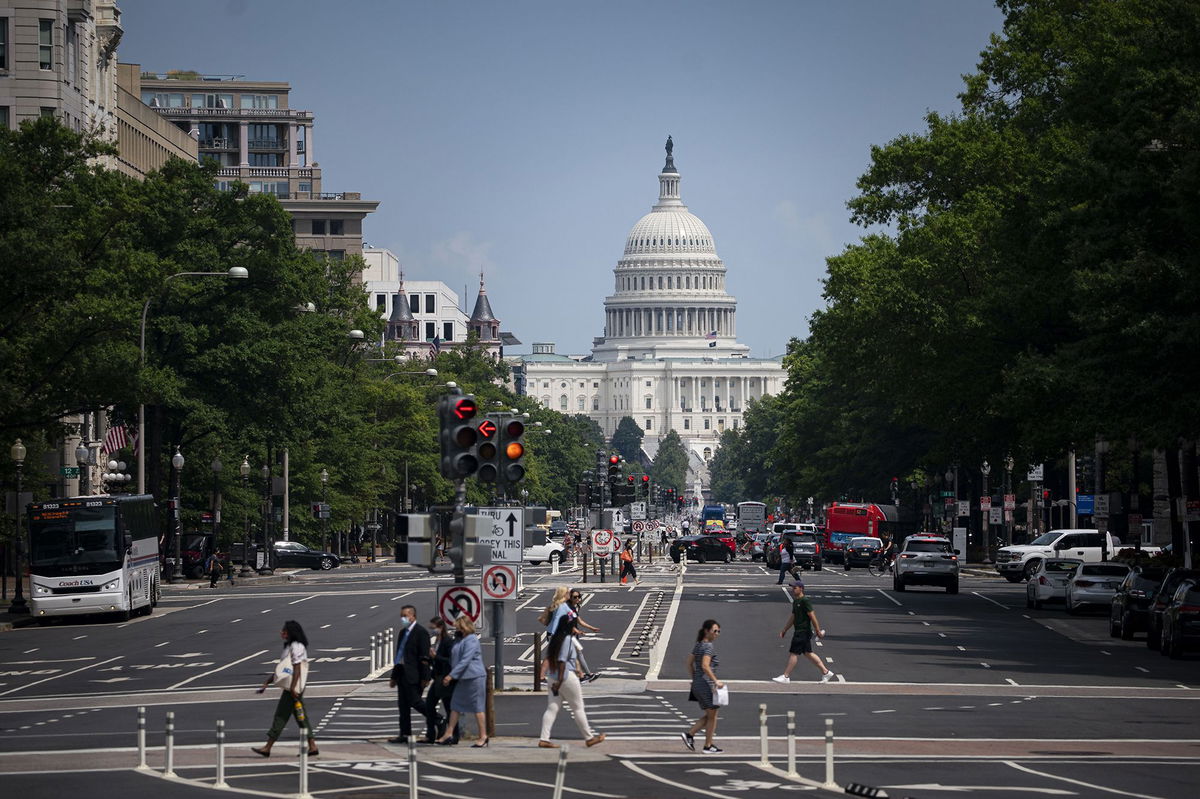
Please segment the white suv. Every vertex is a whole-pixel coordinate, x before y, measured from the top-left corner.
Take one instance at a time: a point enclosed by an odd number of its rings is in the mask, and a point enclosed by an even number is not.
[[[909,536],[894,563],[894,590],[903,592],[908,585],[937,585],[946,587],[947,593],[957,594],[959,589],[959,571],[958,550],[954,550],[949,539],[939,536],[921,534]]]

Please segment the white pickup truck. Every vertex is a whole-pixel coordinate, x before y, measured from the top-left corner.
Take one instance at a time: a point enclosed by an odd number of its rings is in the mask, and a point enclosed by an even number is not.
[[[1115,536],[1092,529],[1059,529],[1043,533],[1028,544],[1003,547],[997,552],[995,566],[998,573],[1010,582],[1018,582],[1029,577],[1045,557],[1076,558],[1085,562],[1099,562],[1113,557],[1123,546]],[[1101,536],[1107,536],[1107,547]]]

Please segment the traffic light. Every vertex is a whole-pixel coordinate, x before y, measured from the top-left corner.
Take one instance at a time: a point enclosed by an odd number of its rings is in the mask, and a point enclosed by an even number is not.
[[[498,481],[502,486],[520,482],[525,478],[526,472],[523,460],[526,451],[523,439],[526,430],[524,422],[518,419],[510,419],[502,423],[499,444],[499,468]]]
[[[441,453],[440,471],[443,476],[452,480],[464,479],[474,474],[479,466],[478,458],[474,451],[479,435],[471,420],[477,415],[477,407],[474,397],[470,395],[446,395],[439,400],[440,442]]]
[[[498,481],[499,477],[498,439],[499,427],[490,415],[475,425],[478,442],[475,449],[478,465],[476,476],[481,482],[494,483]]]
[[[641,477],[642,493],[643,496],[648,502],[650,498],[650,476],[644,473]]]

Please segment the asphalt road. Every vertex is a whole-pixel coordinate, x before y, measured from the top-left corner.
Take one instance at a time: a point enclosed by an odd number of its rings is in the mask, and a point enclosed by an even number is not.
[[[535,618],[559,583],[585,588],[584,619],[602,630],[584,640],[589,666],[605,675],[586,687],[588,718],[610,737],[600,748],[584,749],[566,710],[555,723],[555,739],[571,745],[565,773],[566,792],[597,796],[723,796],[824,791],[826,720],[833,720],[836,782],[884,786],[891,796],[940,796],[944,794],[1191,797],[1198,778],[1197,657],[1175,662],[1146,649],[1142,636],[1130,642],[1109,638],[1104,613],[1071,618],[1060,609],[1026,610],[1023,585],[968,575],[956,597],[934,588],[892,592],[889,581],[858,571],[825,570],[804,575],[827,637],[817,651],[839,677],[833,684],[816,684],[817,669],[801,661],[787,686],[770,682],[786,661],[788,593],[757,563],[691,564],[683,577],[662,561],[641,567],[641,584],[582,583],[578,570],[554,577],[547,566],[526,568],[515,620],[502,649],[505,689],[495,696],[496,737],[488,749],[416,747],[420,791],[449,796],[508,796],[518,787],[533,795],[552,795],[558,752],[536,748],[545,695],[531,691]],[[298,574],[289,582],[171,586],[155,614],[125,623],[92,619],[0,632],[0,774],[9,794],[40,798],[91,785],[102,768],[106,792],[152,788],[168,796],[186,796],[215,781],[215,723],[225,721],[227,781],[235,787],[283,795],[298,790],[297,758],[284,740],[268,762],[247,752],[263,740],[275,698],[252,693],[277,659],[282,621],[296,618],[306,629],[314,662],[306,698],[323,749],[308,778],[311,794],[392,795],[409,791],[408,748],[385,743],[397,731],[394,695],[371,669],[370,636],[394,625],[401,604],[414,604],[421,618],[432,616],[441,579],[395,563]],[[684,661],[705,618],[721,621],[718,674],[731,685],[733,702],[722,712],[716,739],[726,753],[707,757],[685,751],[677,735],[698,712],[687,696]],[[162,780],[165,713],[175,712],[175,780]],[[137,771],[136,722],[138,706],[147,707],[148,771]],[[794,720],[796,776],[788,776],[787,712]],[[759,721],[765,716],[769,756],[762,762]],[[487,638],[484,659],[492,665],[495,651]]]

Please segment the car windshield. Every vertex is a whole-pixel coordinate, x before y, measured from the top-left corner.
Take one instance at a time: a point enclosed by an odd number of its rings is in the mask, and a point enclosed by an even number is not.
[[[1060,537],[1061,533],[1057,532],[1047,532],[1030,541],[1029,544],[1033,546],[1049,546]]]
[[[910,540],[906,543],[905,552],[922,552],[945,553],[951,552],[948,542],[936,541],[916,541]]]
[[[1081,570],[1081,574],[1097,576],[1102,576],[1125,577],[1128,573],[1128,568],[1122,565],[1116,564],[1085,564]]]
[[[1044,566],[1046,572],[1054,572],[1065,573],[1074,572],[1076,568],[1080,565],[1080,561],[1052,560],[1047,560]]]

